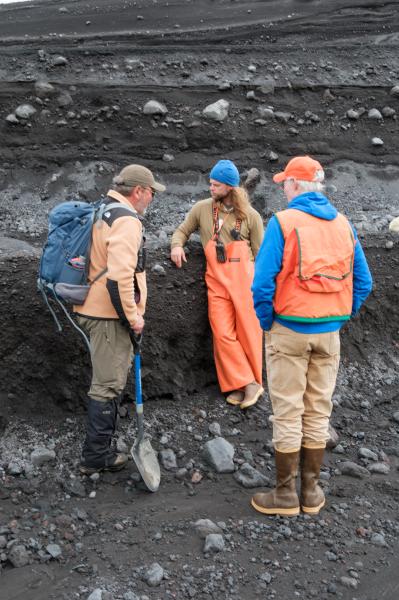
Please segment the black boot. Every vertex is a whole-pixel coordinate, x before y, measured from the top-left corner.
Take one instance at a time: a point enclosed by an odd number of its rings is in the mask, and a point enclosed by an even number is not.
[[[86,438],[83,446],[80,467],[80,472],[89,475],[96,472],[105,470],[112,471],[116,471],[122,469],[126,464],[129,458],[124,454],[119,454],[111,448],[112,437],[116,429],[117,413],[117,401],[113,400],[102,402],[89,398],[88,408]]]

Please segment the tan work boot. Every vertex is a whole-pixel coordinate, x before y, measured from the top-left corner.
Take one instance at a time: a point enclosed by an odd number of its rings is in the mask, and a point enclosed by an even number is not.
[[[298,470],[299,457],[300,451],[285,453],[275,450],[276,477],[276,488],[267,493],[258,493],[253,496],[251,503],[255,510],[264,514],[273,515],[294,516],[299,514],[300,510],[299,500],[296,489],[295,481]]]
[[[260,398],[264,391],[263,387],[255,381],[253,381],[245,386],[245,393],[243,401],[239,404],[241,409],[245,409],[255,404]]]
[[[228,394],[226,398],[226,402],[232,405],[236,406],[240,404],[241,404],[244,399],[244,391],[240,390],[234,390]]]
[[[323,460],[324,452],[324,448],[311,449],[311,448],[301,447],[301,507],[303,512],[310,514],[318,514],[320,510],[325,504],[325,499],[324,492],[318,484],[320,473],[320,468]]]

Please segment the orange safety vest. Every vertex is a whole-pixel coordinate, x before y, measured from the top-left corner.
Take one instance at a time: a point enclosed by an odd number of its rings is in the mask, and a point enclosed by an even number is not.
[[[355,239],[350,225],[346,218],[339,213],[336,218],[330,221],[318,218],[296,209],[287,209],[276,214],[285,240],[282,268],[276,279],[276,290],[273,303],[276,316],[282,319],[303,322],[324,322],[332,320],[348,320],[352,311],[353,293],[353,270]]]

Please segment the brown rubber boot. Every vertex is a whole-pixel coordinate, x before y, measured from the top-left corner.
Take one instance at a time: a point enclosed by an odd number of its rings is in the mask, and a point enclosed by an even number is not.
[[[299,514],[300,510],[299,500],[296,489],[295,481],[298,470],[299,456],[299,451],[286,453],[275,450],[276,478],[276,488],[267,493],[258,493],[253,496],[251,503],[254,508],[259,512],[270,515],[294,516]]]
[[[301,449],[301,507],[303,512],[310,514],[318,514],[320,510],[325,504],[325,499],[324,492],[318,484],[320,473],[320,468],[323,460],[324,452],[324,448],[318,448],[314,449],[303,447]]]

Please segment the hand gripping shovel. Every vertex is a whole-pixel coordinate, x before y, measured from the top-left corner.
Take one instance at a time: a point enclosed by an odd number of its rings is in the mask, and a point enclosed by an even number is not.
[[[156,454],[150,443],[149,439],[144,436],[144,424],[142,394],[141,375],[141,355],[140,351],[141,347],[142,335],[137,335],[133,334],[131,337],[134,350],[135,376],[135,399],[138,430],[138,434],[134,443],[131,449],[131,454],[146,486],[152,492],[156,492],[160,484],[160,468]]]

